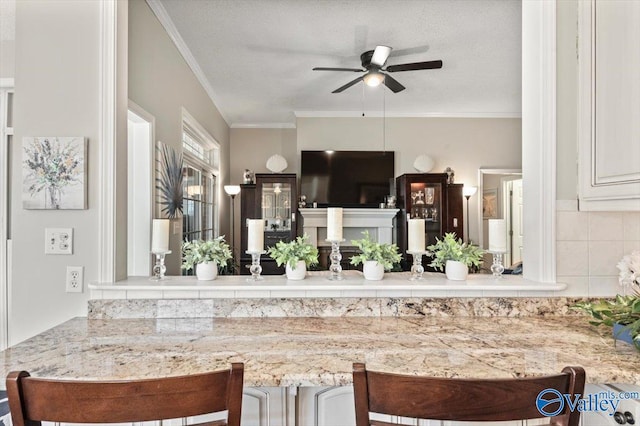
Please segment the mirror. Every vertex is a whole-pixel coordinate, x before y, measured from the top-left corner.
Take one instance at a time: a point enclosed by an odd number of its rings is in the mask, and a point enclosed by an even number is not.
[[[522,261],[524,227],[522,218],[523,208],[522,171],[518,169],[484,169],[480,168],[478,178],[478,229],[479,235],[478,244],[483,250],[488,250],[488,220],[493,219],[504,219],[506,226],[506,245],[507,251],[504,256],[504,264],[507,268],[516,263]],[[486,252],[483,269],[488,269],[492,262],[492,255]]]

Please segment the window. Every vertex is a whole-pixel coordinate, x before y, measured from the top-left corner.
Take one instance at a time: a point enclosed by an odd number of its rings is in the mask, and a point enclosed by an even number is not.
[[[219,235],[218,206],[219,192],[218,188],[219,160],[219,145],[187,111],[183,110],[183,126],[182,141],[184,161],[183,172],[183,240],[211,239]]]

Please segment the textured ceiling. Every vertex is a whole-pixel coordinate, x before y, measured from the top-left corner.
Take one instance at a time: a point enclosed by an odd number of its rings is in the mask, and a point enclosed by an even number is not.
[[[265,123],[295,123],[295,113],[309,114],[338,112],[385,111],[387,115],[519,115],[521,108],[521,2],[514,0],[204,0],[160,0],[163,6],[204,73],[215,95],[215,101],[231,125],[238,126]],[[403,72],[392,75],[408,89],[396,94],[358,84],[337,95],[330,92],[356,77],[357,73],[312,71],[312,67],[360,67],[360,53],[379,44],[395,48],[386,65],[441,59],[444,63],[443,69]]]

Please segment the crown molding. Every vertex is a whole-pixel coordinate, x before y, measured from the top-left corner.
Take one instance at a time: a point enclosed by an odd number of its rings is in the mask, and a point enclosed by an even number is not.
[[[227,124],[228,125],[230,121],[223,111],[215,101],[216,95],[210,83],[176,27],[160,0],[145,0],[173,42],[177,49],[184,59],[202,86],[212,102]]]
[[[521,118],[522,114],[518,112],[429,112],[419,113],[421,112],[400,112],[364,111],[364,117],[375,118],[380,118],[384,117],[389,118]],[[363,117],[363,111],[294,111],[296,118],[332,118],[355,117]]]
[[[275,122],[271,123],[267,122],[268,123],[233,123],[229,128],[234,128],[249,129],[254,128],[259,129],[257,128],[287,129],[295,129],[296,125],[293,123],[279,122],[281,123]]]

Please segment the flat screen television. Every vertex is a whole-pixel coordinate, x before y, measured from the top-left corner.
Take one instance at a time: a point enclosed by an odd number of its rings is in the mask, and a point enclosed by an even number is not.
[[[394,181],[394,151],[301,151],[301,194],[306,196],[307,205],[317,202],[319,207],[335,206],[350,207],[378,207],[380,203],[385,202],[385,196],[392,193]]]

